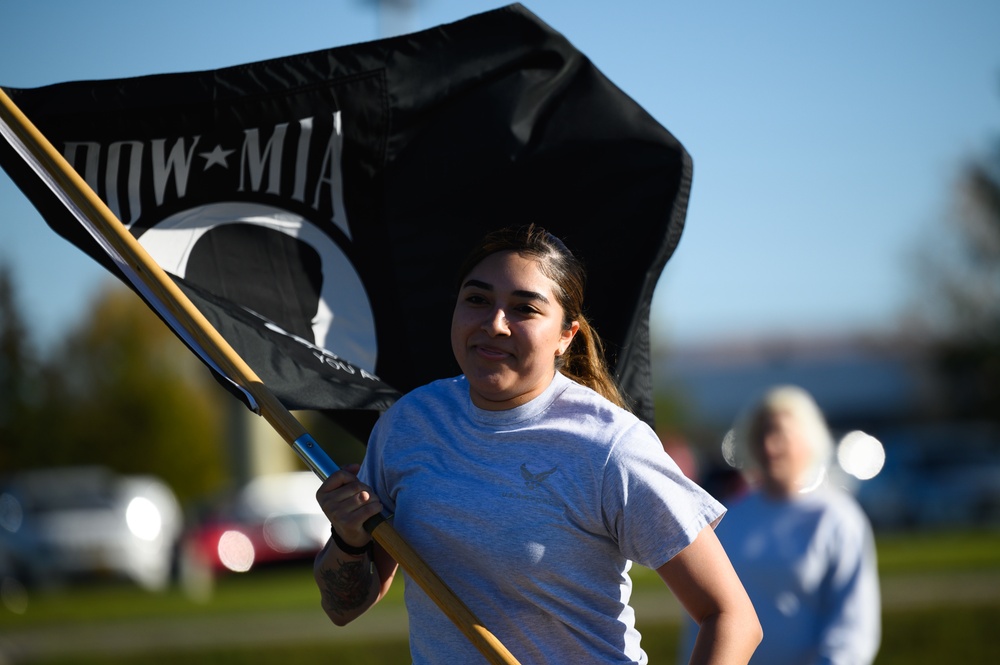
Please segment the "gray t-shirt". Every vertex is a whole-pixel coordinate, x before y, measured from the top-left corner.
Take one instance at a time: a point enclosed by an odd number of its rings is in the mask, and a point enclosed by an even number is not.
[[[557,373],[548,390],[527,404],[507,411],[484,411],[472,405],[465,377],[437,381],[407,394],[382,416],[372,434],[360,478],[374,488],[388,510],[395,514],[394,528],[521,663],[647,663],[629,604],[631,560],[656,569],[690,544],[699,532],[726,512],[723,506],[684,476],[648,425],[588,389]],[[410,645],[414,663],[469,664],[487,661],[413,581],[406,580],[405,594],[410,626]]]

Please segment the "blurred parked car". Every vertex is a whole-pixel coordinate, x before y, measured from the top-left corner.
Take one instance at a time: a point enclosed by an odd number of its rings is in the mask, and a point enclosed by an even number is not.
[[[94,466],[53,468],[19,472],[0,480],[0,545],[8,572],[28,585],[53,585],[84,577],[113,576],[126,578],[149,590],[160,590],[169,585],[178,540],[183,526],[180,508],[173,491],[159,478],[146,475],[120,475],[107,468]]]
[[[886,450],[885,466],[877,476],[860,484],[857,497],[876,528],[946,527],[1000,525],[1000,428],[986,423],[929,425],[894,429],[880,434]]]
[[[265,475],[255,478],[237,491],[230,501],[189,530],[184,536],[181,573],[190,591],[197,589],[197,585],[209,585],[217,575],[250,570],[282,562],[311,560],[324,545],[329,535],[330,523],[317,505],[315,495],[321,481],[312,471],[298,471]]]

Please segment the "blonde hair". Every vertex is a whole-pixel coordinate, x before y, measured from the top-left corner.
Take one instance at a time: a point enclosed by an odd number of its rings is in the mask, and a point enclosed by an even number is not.
[[[834,450],[833,439],[822,411],[810,393],[801,387],[790,385],[778,385],[767,390],[742,412],[723,445],[723,451],[726,461],[752,478],[759,474],[760,466],[756,451],[762,447],[764,434],[763,427],[765,418],[780,412],[789,414],[800,425],[811,454],[811,462],[799,482],[806,487],[812,487],[822,481]]]

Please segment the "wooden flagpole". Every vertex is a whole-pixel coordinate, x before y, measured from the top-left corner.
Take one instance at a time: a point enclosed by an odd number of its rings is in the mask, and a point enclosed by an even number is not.
[[[339,468],[320,447],[297,420],[282,404],[168,275],[152,258],[76,171],[0,87],[0,128],[8,141],[49,185],[68,198],[62,200],[79,219],[92,232],[96,231],[117,256],[125,262],[124,270],[136,287],[158,302],[183,330],[174,332],[186,333],[221,371],[256,402],[256,409],[318,476],[324,479]],[[373,537],[432,599],[492,664],[499,665],[517,665],[517,661],[495,636],[491,634],[456,595],[400,536],[383,516],[376,516],[365,525]]]

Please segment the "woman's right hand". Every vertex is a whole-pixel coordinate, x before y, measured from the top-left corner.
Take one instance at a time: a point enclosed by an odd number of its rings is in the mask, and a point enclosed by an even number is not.
[[[317,501],[333,527],[336,538],[330,538],[314,561],[314,576],[321,593],[322,607],[334,624],[342,626],[352,621],[381,599],[389,589],[396,571],[396,562],[375,542],[371,548],[365,548],[373,540],[363,527],[366,521],[381,512],[382,504],[371,488],[358,480],[357,475],[360,465],[354,464],[345,467],[330,475],[320,486],[316,494]],[[364,550],[363,554],[344,550],[343,547]],[[337,537],[344,545],[336,543]]]
[[[356,547],[363,547],[371,540],[371,536],[365,530],[363,526],[366,520],[382,512],[382,504],[371,488],[358,480],[356,475],[360,467],[357,463],[343,467],[329,476],[317,490],[316,497],[321,508],[342,540],[349,545]]]

